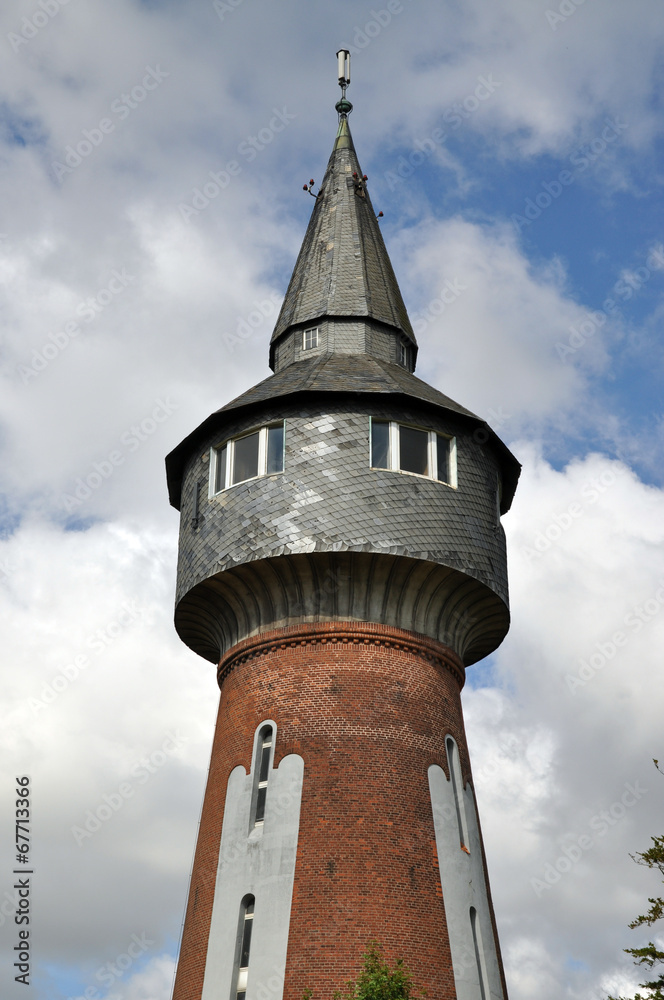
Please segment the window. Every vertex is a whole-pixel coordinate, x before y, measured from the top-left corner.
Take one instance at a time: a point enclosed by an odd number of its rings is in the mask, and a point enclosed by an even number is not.
[[[469,854],[468,844],[469,840],[465,812],[465,804],[463,798],[463,781],[459,761],[457,745],[451,736],[446,736],[446,747],[448,764],[454,797],[459,834],[460,846],[463,851]]]
[[[470,907],[470,917],[475,955],[480,988],[480,992],[481,1000],[490,1000],[487,973],[482,940],[481,930],[475,907]]]
[[[308,350],[319,346],[319,327],[303,330],[303,350]]]
[[[247,988],[249,965],[249,957],[255,905],[255,898],[252,894],[244,898],[241,905],[235,968],[235,984],[231,994],[231,1000],[245,1000]]]
[[[233,485],[261,476],[282,472],[284,467],[284,423],[272,424],[228,441],[213,450],[213,460],[211,464],[211,493],[215,494]]]
[[[399,344],[399,363],[405,367],[408,367],[409,358],[409,354],[408,345],[402,340]]]
[[[456,444],[454,439],[432,431],[414,427],[405,424],[371,418],[371,467],[406,472],[438,480],[456,488]]]
[[[254,765],[253,827],[263,826],[264,821],[268,782],[273,743],[273,728],[268,725],[261,729],[258,740],[256,757]]]

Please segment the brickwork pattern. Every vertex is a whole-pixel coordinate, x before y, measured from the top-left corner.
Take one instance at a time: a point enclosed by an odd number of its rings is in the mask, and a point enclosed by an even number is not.
[[[273,718],[279,728],[274,763],[290,752],[304,757],[304,783],[284,993],[284,1000],[301,1000],[304,989],[312,985],[321,999],[361,970],[361,953],[372,936],[384,944],[389,961],[404,956],[418,984],[437,1000],[455,999],[427,776],[428,765],[436,762],[446,770],[445,736],[450,733],[458,744],[464,781],[471,779],[460,701],[461,664],[449,649],[405,632],[367,624],[335,623],[283,629],[240,644],[220,663],[221,699],[173,1000],[200,1000],[227,781],[231,770],[240,763],[249,771],[254,730],[265,718]]]

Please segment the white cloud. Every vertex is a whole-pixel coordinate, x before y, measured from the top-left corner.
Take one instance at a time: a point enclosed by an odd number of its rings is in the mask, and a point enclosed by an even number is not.
[[[172,956],[165,954],[154,958],[138,972],[132,972],[131,964],[123,970],[125,954],[129,959],[128,953],[122,954],[118,965],[118,957],[112,962],[102,967],[101,980],[95,979],[91,988],[97,990],[97,997],[106,1000],[167,1000],[171,996],[175,966]],[[79,997],[72,997],[71,1000],[87,1000],[84,994]],[[101,989],[111,983],[108,992]]]
[[[525,419],[531,428],[543,420],[554,425],[562,423],[573,409],[575,420],[595,420],[591,405],[583,401],[588,372],[597,373],[606,367],[609,357],[606,344],[619,334],[619,326],[609,319],[597,333],[567,355],[572,334],[587,318],[588,312],[570,296],[564,265],[557,259],[538,265],[532,264],[518,246],[514,230],[506,225],[482,226],[457,217],[443,222],[427,222],[410,230],[400,239],[394,257],[400,260],[410,282],[409,299],[420,304],[410,312],[422,354],[421,375],[489,420],[503,436],[516,437]]]
[[[177,937],[205,773],[207,768],[217,696],[213,670],[186,650],[175,636],[171,619],[175,536],[117,523],[66,534],[52,526],[28,522],[0,546],[7,572],[2,581],[3,643],[5,662],[10,664],[1,739],[5,749],[2,786],[7,816],[15,773],[28,773],[32,779],[34,862],[39,879],[40,920],[50,913],[48,933],[41,936],[39,962],[80,968],[83,977],[124,951],[132,934],[146,934],[154,943],[151,952]],[[11,871],[10,835],[3,839],[4,871]],[[54,920],[66,899],[67,921]]]
[[[122,1000],[163,1000],[170,987],[172,941],[177,938],[218,696],[212,668],[182,648],[171,625],[177,522],[166,501],[162,456],[213,410],[267,374],[267,343],[274,315],[249,321],[282,295],[311,209],[301,182],[321,175],[334,133],[334,50],[353,44],[352,123],[362,161],[377,182],[397,156],[429,133],[489,75],[499,84],[453,135],[479,136],[485,156],[538,168],[544,154],[564,158],[594,137],[607,115],[630,126],[579,188],[604,193],[636,184],[660,133],[658,3],[642,0],[637,14],[620,0],[588,0],[553,31],[543,7],[524,0],[428,5],[410,3],[365,46],[359,34],[374,15],[368,5],[245,0],[222,21],[209,3],[71,2],[14,53],[7,37],[38,9],[27,0],[0,11],[3,164],[1,457],[7,509],[0,549],[0,614],[3,623],[5,804],[17,771],[34,773],[36,861],[40,870],[40,968],[75,970],[85,985],[143,931],[156,942],[145,967],[116,985]],[[469,217],[439,221],[441,190],[421,173],[396,193],[410,224],[389,244],[412,314],[433,313],[421,336],[420,374],[489,420],[513,445],[525,468],[513,511],[507,518],[514,624],[496,663],[494,687],[465,694],[478,794],[513,998],[586,998],[626,974],[619,951],[650,887],[627,857],[661,829],[650,757],[657,756],[661,714],[657,683],[662,619],[658,611],[637,627],[624,621],[656,598],[661,560],[662,496],[623,465],[580,447],[581,458],[556,471],[529,441],[542,438],[547,456],[566,434],[617,442],[625,456],[656,454],[660,421],[636,437],[596,388],[615,377],[611,353],[628,336],[630,362],[656,364],[657,309],[642,322],[609,321],[563,362],[555,350],[585,318],[593,293],[574,280],[564,245],[539,256],[503,222],[511,210],[498,191],[492,218],[469,215],[478,181],[473,151],[442,146],[435,156],[468,195]],[[557,884],[537,896],[529,883],[637,779],[650,790]],[[179,727],[187,739],[79,848],[71,832]],[[106,116],[114,127],[58,184],[51,165]],[[235,158],[242,171],[188,223],[178,208]],[[76,317],[81,331],[26,385],[17,370]],[[297,116],[250,159],[240,145],[267,126],[277,107]],[[124,269],[134,277],[88,322],[76,311]],[[122,96],[140,85],[149,65],[169,74],[132,109]],[[95,472],[102,480],[68,513],[61,500]],[[430,306],[455,279],[466,285],[437,318]],[[84,532],[62,532],[65,514],[96,522]],[[572,691],[566,677],[577,675],[586,660],[593,676]],[[151,416],[160,399],[177,404],[162,422]],[[97,469],[116,450],[122,459],[105,478]],[[63,671],[84,654],[90,660],[71,681]],[[256,327],[255,336],[229,343],[244,322]],[[624,631],[629,641],[608,656],[615,631]],[[29,699],[42,699],[49,687],[57,696],[37,712]],[[639,260],[624,249],[614,275]]]
[[[646,0],[635,19],[632,11],[616,0],[600,3],[589,0],[554,31],[546,17],[547,7],[521,1],[496,5],[486,0],[473,0],[461,14],[451,5],[416,14],[414,6],[406,5],[397,30],[386,30],[379,40],[357,59],[369,64],[369,75],[376,89],[390,90],[402,135],[423,135],[435,121],[444,126],[443,112],[472,94],[479,78],[491,74],[500,85],[494,96],[466,120],[466,125],[492,137],[504,156],[532,157],[548,151],[560,156],[573,150],[577,143],[594,139],[598,122],[606,115],[623,117],[629,125],[625,143],[638,147],[649,144],[662,127],[649,101],[661,52],[661,39],[648,28],[657,16],[656,4]],[[394,66],[405,62],[408,66],[408,85],[393,92],[390,75]],[[421,33],[424,40],[413,53],[414,29]],[[614,70],[618,62],[630,71],[619,75]],[[377,135],[384,122],[376,122]]]
[[[612,969],[630,940],[627,928],[654,884],[629,858],[660,830],[661,781],[650,761],[662,751],[659,730],[662,706],[656,680],[664,631],[664,575],[661,562],[664,504],[663,492],[641,483],[625,465],[593,454],[556,472],[529,444],[516,448],[525,467],[513,510],[504,518],[509,542],[513,623],[511,632],[496,656],[496,674],[503,679],[503,690],[468,691],[465,697],[465,710],[489,864],[510,981],[513,1000],[532,996],[531,973],[541,963],[540,997],[552,1000],[562,994],[581,999],[600,986],[595,969]]]

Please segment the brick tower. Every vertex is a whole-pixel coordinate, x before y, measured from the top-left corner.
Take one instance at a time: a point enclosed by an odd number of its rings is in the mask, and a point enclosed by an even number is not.
[[[416,343],[348,128],[348,54],[339,52],[338,134],[270,344],[272,376],[212,414],[167,457],[170,502],[182,511],[175,626],[187,646],[217,665],[221,697],[174,990],[174,1000],[298,1000],[308,986],[323,1000],[358,974],[368,940],[377,939],[390,963],[401,956],[431,1000],[507,1000],[460,704],[465,668],[497,648],[509,625],[505,541],[499,517],[511,503],[520,466],[483,420],[414,376]]]

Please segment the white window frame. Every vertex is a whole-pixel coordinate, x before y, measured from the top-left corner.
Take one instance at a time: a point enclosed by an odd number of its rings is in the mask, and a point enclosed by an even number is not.
[[[271,721],[266,721],[260,725],[255,743],[253,770],[253,784],[250,828],[263,827],[265,818],[265,805],[262,817],[258,818],[258,798],[260,790],[267,789],[273,766],[276,737],[276,728]],[[267,778],[262,781],[260,779],[260,772],[263,750],[269,746],[269,753],[267,773]]]
[[[283,430],[283,447],[285,453],[285,421],[277,421],[258,428],[254,428],[233,438],[227,440],[211,448],[209,467],[209,497],[216,496],[233,486],[237,486],[268,475],[276,475],[283,473],[283,464],[281,470],[271,473],[267,473],[267,453],[268,429],[281,426]],[[258,447],[257,475],[235,483],[230,482],[234,461],[235,446],[236,442],[257,432],[259,436]],[[220,453],[224,446],[226,447],[226,472],[224,485],[217,489],[216,485],[218,464],[220,460]]]
[[[379,467],[371,466],[373,446],[373,422],[389,423],[388,469],[384,471],[398,472],[404,475],[413,475],[421,478],[433,480],[456,489],[457,485],[457,457],[456,438],[439,432],[408,423],[397,421],[388,421],[379,417],[371,417],[370,435],[369,462],[372,469]],[[407,427],[428,433],[428,466],[431,471],[429,476],[400,469],[400,438],[399,427]],[[441,437],[448,442],[448,449],[449,481],[438,477],[437,442],[437,437]]]
[[[303,330],[302,349],[304,351],[312,350],[318,347],[320,343],[320,328],[318,327],[308,328]],[[315,343],[307,344],[307,334],[315,334]]]
[[[240,917],[236,945],[236,954],[233,977],[234,984],[231,993],[231,1000],[235,1000],[239,994],[246,994],[247,990],[249,969],[249,960],[251,956],[251,945],[253,941],[253,923],[255,912],[255,897],[250,894],[243,898],[240,908]],[[247,965],[240,966],[242,949],[246,924],[251,921],[252,927],[252,933],[248,950]],[[251,914],[247,913],[249,906],[253,907]]]
[[[407,367],[409,366],[409,345],[404,341],[399,341],[399,362],[402,366]]]

